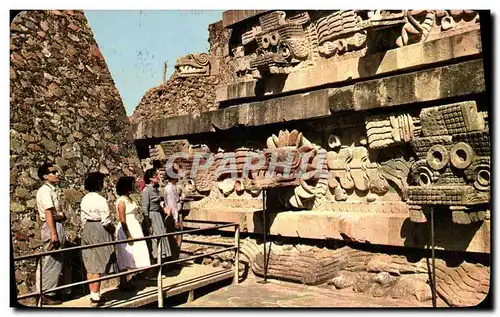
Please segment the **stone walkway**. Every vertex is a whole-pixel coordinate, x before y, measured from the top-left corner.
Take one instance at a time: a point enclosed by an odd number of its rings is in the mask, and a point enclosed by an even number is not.
[[[225,280],[232,280],[234,276],[234,271],[226,269],[209,266],[189,262],[184,264],[180,271],[169,274],[163,278],[163,292],[165,297],[164,301],[165,305],[169,297],[188,292],[192,290]],[[157,281],[135,280],[132,284],[136,287],[134,291],[126,292],[122,292],[115,288],[109,288],[102,291],[102,296],[108,300],[102,308],[109,307],[139,307],[156,303],[158,299],[157,285]],[[90,294],[89,295],[65,302],[61,305],[55,306],[43,306],[53,308],[84,307],[90,307]]]
[[[360,307],[431,307],[431,304],[424,304],[416,301],[406,300],[399,300],[376,298],[358,293],[322,289],[318,287],[296,285],[272,280],[266,284],[260,284],[253,280],[247,280],[238,285],[230,285],[180,306],[178,307],[208,307],[212,308],[219,307],[233,308],[256,307],[274,308],[283,307],[304,308]]]

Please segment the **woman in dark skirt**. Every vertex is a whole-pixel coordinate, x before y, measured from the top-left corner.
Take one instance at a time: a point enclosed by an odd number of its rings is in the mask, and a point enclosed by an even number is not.
[[[83,245],[89,245],[113,241],[114,226],[110,217],[110,212],[107,200],[97,193],[103,190],[105,174],[94,172],[88,175],[85,181],[85,190],[89,192],[83,198],[81,202],[81,217],[83,228],[81,240]],[[115,250],[113,245],[109,245],[101,247],[82,250],[82,257],[87,273],[87,281],[98,278],[103,274],[108,273],[117,272]],[[91,305],[96,306],[103,304],[104,300],[100,296],[100,282],[89,283]]]
[[[146,185],[141,194],[142,211],[144,215],[145,227],[147,228],[151,227],[150,233],[153,235],[159,235],[167,233],[164,223],[165,217],[169,214],[167,208],[163,208],[160,203],[162,198],[159,189],[159,184],[160,178],[156,169],[152,168],[147,170],[144,175],[144,181]],[[164,237],[160,239],[161,243],[161,254],[162,258],[166,258],[172,256],[172,253],[168,237]],[[157,239],[152,239],[152,257],[157,259]]]

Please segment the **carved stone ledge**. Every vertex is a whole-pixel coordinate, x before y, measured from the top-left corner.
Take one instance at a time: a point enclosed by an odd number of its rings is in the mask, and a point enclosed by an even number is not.
[[[429,247],[430,235],[430,227],[426,224],[415,224],[410,221],[407,213],[387,213],[312,211],[295,211],[275,212],[268,209],[268,216],[270,220],[270,234],[288,237],[294,237],[314,239],[329,239],[344,240],[390,246],[412,247],[425,249]],[[442,250],[490,253],[490,221],[488,220],[468,226],[457,226],[452,223],[451,213],[441,215],[443,219],[435,223],[436,248]],[[226,221],[232,221],[239,222],[244,231],[262,234],[262,215],[261,208],[201,208],[191,209],[187,219]]]
[[[238,106],[202,113],[198,116],[191,115],[171,117],[148,121],[143,121],[133,126],[135,139],[141,139],[180,136],[199,133],[214,132],[218,129],[224,130],[239,126],[258,126],[286,121],[301,120],[325,117],[343,111],[361,111],[371,109],[396,106],[404,104],[435,100],[484,92],[485,88],[482,58],[442,67],[379,79],[366,81],[343,87],[317,90],[313,92],[298,94],[257,102],[246,103]]]

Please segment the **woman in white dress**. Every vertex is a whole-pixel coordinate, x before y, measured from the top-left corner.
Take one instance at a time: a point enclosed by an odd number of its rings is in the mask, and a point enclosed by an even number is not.
[[[131,177],[121,177],[116,184],[116,189],[118,197],[116,204],[116,209],[118,213],[118,217],[120,222],[116,230],[117,240],[122,240],[139,238],[144,237],[142,229],[140,224],[136,217],[136,213],[139,209],[137,205],[132,200],[130,196],[134,191],[135,178]],[[120,270],[124,271],[144,267],[151,265],[150,260],[148,247],[145,241],[137,241],[135,242],[130,242],[117,245],[117,259]],[[124,291],[132,289],[128,283],[124,275],[120,281],[120,285],[119,289]]]

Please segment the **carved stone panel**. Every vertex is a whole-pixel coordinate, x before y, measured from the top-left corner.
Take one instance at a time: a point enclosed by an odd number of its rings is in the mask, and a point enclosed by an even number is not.
[[[314,67],[318,61],[340,57],[347,54],[368,49],[372,52],[391,49],[425,41],[433,34],[439,34],[454,29],[478,24],[479,16],[477,12],[468,10],[357,10],[289,11],[268,11],[241,21],[228,27],[232,29],[234,39],[231,44],[233,71],[240,78],[252,77],[258,79],[271,74],[280,74],[285,75],[307,67]]]

